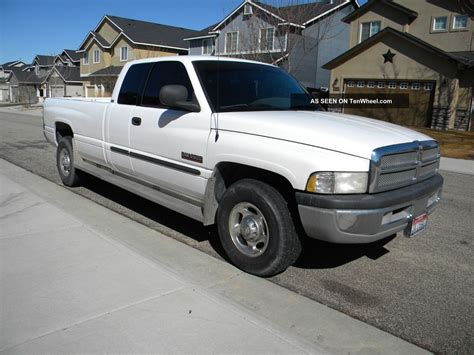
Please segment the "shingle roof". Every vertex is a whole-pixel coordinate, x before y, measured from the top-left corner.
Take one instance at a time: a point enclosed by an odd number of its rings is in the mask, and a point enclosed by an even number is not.
[[[396,3],[390,0],[368,0],[365,4],[342,19],[343,22],[349,23],[363,14],[370,10],[372,6],[378,3],[388,6],[398,11],[405,13],[411,20],[415,19],[418,15],[418,13],[402,5]]]
[[[55,68],[59,74],[63,79],[66,83],[75,82],[80,82],[83,80],[80,75],[80,69],[79,67],[69,66],[56,66]]]
[[[81,55],[76,50],[64,49],[64,51],[71,60],[75,62],[80,61]]]
[[[335,0],[331,2],[313,2],[284,6],[272,6],[255,0],[254,3],[264,8],[289,22],[301,25],[341,5],[351,2],[347,0]]]
[[[121,66],[109,66],[105,68],[103,68],[89,75],[90,76],[118,76],[120,73],[123,67]]]
[[[102,46],[107,47],[111,46],[110,45],[110,43],[103,37],[99,33],[92,31],[91,32],[92,34]]]
[[[9,70],[6,68],[10,68],[13,64],[14,65],[18,63],[22,63],[24,67],[25,64],[19,60],[14,60],[16,61],[11,61],[1,64],[0,63],[0,67],[4,69],[5,70]]]
[[[343,63],[354,55],[357,55],[380,40],[384,37],[390,34],[396,36],[398,40],[403,40],[408,41],[436,55],[457,63],[462,67],[470,68],[474,67],[474,61],[468,59],[474,57],[473,52],[446,52],[408,33],[398,31],[390,27],[386,27],[386,28],[343,53],[322,66],[325,69],[332,69]]]
[[[190,29],[165,25],[143,21],[125,18],[114,16],[106,15],[111,21],[123,31],[126,36],[130,38],[133,42],[147,44],[170,47],[181,48],[187,50],[189,45],[182,39],[195,36],[198,31]]]
[[[44,78],[41,78],[37,76],[33,70],[29,71],[24,71],[23,68],[17,68],[13,67],[11,70],[13,75],[16,77],[19,82],[19,83],[30,84],[41,84],[44,80]]]
[[[447,52],[447,54],[456,59],[466,66],[470,67],[474,66],[474,51],[465,51],[461,52]]]
[[[185,40],[189,40],[202,37],[209,36],[209,32],[213,30],[212,29],[218,25],[220,23],[216,23],[203,29],[199,31],[195,31],[197,32],[193,34],[192,37],[186,37]]]
[[[41,55],[37,55],[33,61],[34,63],[34,60],[37,60],[39,65],[42,66],[49,66],[53,65],[55,57],[56,56]]]

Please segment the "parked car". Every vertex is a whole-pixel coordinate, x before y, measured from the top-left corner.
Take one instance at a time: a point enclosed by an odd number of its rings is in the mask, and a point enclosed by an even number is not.
[[[44,108],[44,132],[48,141],[57,146],[57,166],[63,184],[77,187],[84,171],[208,225],[217,224],[220,239],[230,261],[243,270],[256,275],[269,276],[281,272],[294,263],[301,253],[303,235],[335,243],[370,243],[404,230],[409,236],[425,230],[428,216],[440,201],[443,179],[437,172],[440,156],[438,144],[429,137],[406,128],[362,117],[319,111],[310,102],[311,98],[298,82],[278,67],[245,60],[187,56],[147,59],[128,63],[122,71],[111,98],[96,99],[80,98],[56,98],[46,100]]]

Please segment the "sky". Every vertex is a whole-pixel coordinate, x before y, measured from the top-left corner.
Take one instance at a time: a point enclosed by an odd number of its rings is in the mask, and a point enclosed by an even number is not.
[[[0,63],[18,59],[31,64],[36,54],[51,55],[56,55],[64,49],[77,49],[90,30],[96,27],[102,17],[106,14],[188,28],[199,30],[219,21],[240,4],[242,0],[81,0],[77,1],[65,0],[0,0]]]

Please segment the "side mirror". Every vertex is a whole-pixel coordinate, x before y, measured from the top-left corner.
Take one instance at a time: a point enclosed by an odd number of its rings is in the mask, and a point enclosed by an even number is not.
[[[160,102],[167,107],[172,108],[184,110],[192,112],[200,112],[200,107],[198,103],[192,102],[187,101],[188,95],[188,91],[186,87],[181,85],[166,85],[161,88],[159,95]]]

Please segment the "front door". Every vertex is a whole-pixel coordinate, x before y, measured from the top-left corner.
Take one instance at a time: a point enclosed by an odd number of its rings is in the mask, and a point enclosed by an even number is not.
[[[160,61],[155,64],[149,76],[140,105],[133,108],[130,130],[130,153],[132,164],[135,174],[138,178],[167,190],[193,198],[202,199],[207,179],[203,177],[206,155],[207,142],[210,132],[211,121],[207,114],[168,109],[161,104],[159,97],[160,90],[165,85],[182,85],[188,89],[188,100],[196,100],[194,90],[185,67],[181,62],[171,61]]]

